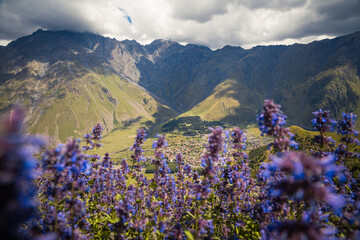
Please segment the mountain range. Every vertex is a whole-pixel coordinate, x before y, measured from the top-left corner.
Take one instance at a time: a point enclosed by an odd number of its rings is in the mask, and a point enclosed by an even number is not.
[[[309,129],[311,125],[312,112],[320,108],[330,110],[333,118],[340,118],[342,112],[353,112],[360,115],[360,32],[331,39],[313,42],[309,44],[296,44],[289,46],[258,46],[247,50],[240,47],[226,46],[217,50],[191,44],[185,46],[170,40],[156,40],[147,45],[142,45],[134,40],[119,41],[91,33],[79,33],[67,31],[50,31],[38,30],[31,35],[20,38],[0,48],[0,113],[7,111],[15,104],[21,104],[26,110],[26,122],[29,133],[48,134],[54,142],[63,142],[70,136],[79,137],[96,123],[101,122],[109,139],[115,138],[117,132],[128,133],[141,126],[152,128],[178,116],[199,116],[208,121],[220,121],[227,124],[244,126],[256,122],[256,116],[261,110],[263,100],[269,98],[280,104],[290,123]]]

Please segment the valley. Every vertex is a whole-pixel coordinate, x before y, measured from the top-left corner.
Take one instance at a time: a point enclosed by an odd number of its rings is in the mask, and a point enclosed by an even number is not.
[[[142,45],[133,40],[119,41],[90,33],[79,33],[67,31],[49,31],[39,30],[30,35],[17,39],[1,50],[0,61],[0,113],[4,113],[16,104],[21,104],[26,111],[26,123],[28,133],[46,135],[50,137],[50,144],[54,144],[66,141],[68,137],[81,137],[89,129],[98,122],[104,126],[104,143],[118,141],[119,145],[128,146],[130,133],[141,127],[146,127],[151,135],[162,132],[162,126],[173,118],[198,116],[205,121],[215,121],[222,125],[246,127],[256,123],[256,116],[261,110],[263,99],[270,98],[282,105],[282,109],[289,117],[289,124],[311,129],[310,121],[313,111],[320,108],[330,110],[333,118],[337,118],[343,112],[360,113],[360,82],[359,78],[360,62],[360,32],[328,40],[316,41],[309,44],[296,44],[288,46],[258,46],[251,49],[229,46],[215,50],[191,44],[185,45],[169,40],[157,40],[147,45]],[[112,153],[124,151],[126,147],[121,148],[109,146]]]

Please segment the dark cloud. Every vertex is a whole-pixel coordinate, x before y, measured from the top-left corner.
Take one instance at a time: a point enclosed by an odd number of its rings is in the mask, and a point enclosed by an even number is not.
[[[101,1],[91,0],[74,1],[70,0],[54,0],[50,1],[46,0],[3,0],[0,4],[0,39],[12,39],[32,33],[36,29],[40,28],[52,30],[60,30],[64,29],[81,32],[88,31],[100,34],[108,34],[117,29],[125,26],[124,22],[132,23],[129,15],[124,15],[125,11],[120,11],[114,6],[108,6]]]
[[[302,29],[303,35],[325,34],[340,35],[360,30],[360,0],[347,0],[345,1],[329,0],[326,1],[313,1],[310,6],[317,14],[318,18],[311,23],[310,23]]]
[[[92,27],[74,12],[69,6],[51,3],[51,1],[47,4],[42,1],[32,1],[10,0],[4,0],[0,6],[0,39],[12,39],[32,32],[38,28],[42,28],[54,30],[64,29],[68,28],[77,31],[83,31]]]
[[[308,18],[304,18],[302,22],[298,24],[298,28],[294,31],[290,31],[288,34],[284,33],[283,37],[289,37],[296,38],[309,36],[316,35],[325,35],[336,36],[351,33],[360,30],[360,0],[344,0],[340,1],[336,0],[328,0],[324,1],[316,0],[311,0],[306,7],[305,10],[313,14]]]
[[[310,6],[314,8],[318,14],[322,15],[326,15],[330,18],[336,19],[340,19],[340,20],[355,16],[360,16],[360,0],[348,0],[344,1],[332,0],[328,0],[326,1],[312,1]]]
[[[250,9],[270,9],[282,11],[286,11],[291,9],[303,6],[306,4],[307,0],[280,0],[282,1],[276,0],[241,0],[237,2],[237,3],[245,6]]]
[[[249,47],[259,44],[288,44],[296,42],[307,42],[324,37],[338,36],[360,30],[360,0],[199,0],[75,0],[0,0],[0,44],[31,33],[39,28],[51,30],[59,30],[64,29],[83,32],[88,31],[106,36],[115,37],[120,40],[126,38],[135,39],[143,43],[148,43],[154,39],[161,38],[184,42],[206,45],[212,48],[220,48],[228,44]]]

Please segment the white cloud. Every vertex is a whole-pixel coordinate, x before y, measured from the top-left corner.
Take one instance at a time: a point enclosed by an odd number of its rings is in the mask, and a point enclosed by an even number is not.
[[[126,38],[135,39],[142,43],[148,43],[155,39],[161,38],[184,42],[206,45],[213,48],[218,48],[228,44],[249,47],[259,44],[286,44],[296,42],[308,42],[324,36],[330,37],[360,30],[360,1],[354,0],[345,0],[341,1],[333,0],[213,0],[100,0],[4,0],[0,2],[0,40],[11,40],[31,33],[38,28],[53,30],[66,29],[76,31],[88,31],[122,40]]]
[[[0,46],[7,46],[8,43],[10,43],[10,40],[0,40]]]
[[[275,45],[291,45],[296,43],[301,44],[306,44],[315,41],[317,41],[325,39],[331,39],[337,36],[329,35],[315,35],[313,36],[309,36],[301,38],[286,38],[279,42],[280,41],[273,41],[255,42],[250,44],[246,44],[242,46],[244,47],[242,48],[249,49],[255,46]]]

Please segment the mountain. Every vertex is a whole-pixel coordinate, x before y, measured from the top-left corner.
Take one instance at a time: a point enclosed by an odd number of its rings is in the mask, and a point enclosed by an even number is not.
[[[45,133],[53,137],[55,142],[65,141],[67,136],[80,136],[96,122],[102,122],[108,136],[118,131],[131,131],[140,126],[154,127],[176,116],[200,116],[207,121],[218,121],[242,126],[254,122],[265,98],[271,98],[281,105],[291,124],[295,124],[309,129],[312,112],[320,108],[331,110],[333,118],[339,118],[342,112],[360,113],[360,82],[359,78],[360,62],[360,32],[332,39],[313,42],[309,44],[296,44],[289,46],[258,46],[247,50],[240,47],[227,46],[214,51],[206,47],[189,44],[185,46],[170,40],[156,40],[148,45],[142,45],[133,40],[119,41],[90,33],[78,33],[66,31],[38,31],[29,36],[20,38],[0,49],[0,112],[6,111],[16,102],[23,104],[27,111],[27,123],[31,133]]]
[[[210,69],[214,69],[222,63],[223,67],[221,72],[226,74],[223,79],[213,90],[210,96],[196,105],[184,115],[196,114],[212,120],[218,120],[235,123],[252,122],[255,117],[255,113],[260,111],[263,99],[270,98],[281,104],[284,111],[289,117],[290,123],[309,128],[312,112],[320,108],[330,110],[333,117],[338,118],[342,112],[351,112],[360,113],[360,83],[359,79],[360,61],[360,31],[347,36],[315,42],[305,45],[296,44],[291,46],[278,46],[258,47],[238,53],[235,57],[227,57],[229,49],[223,49],[216,51],[213,57],[214,64],[210,65],[208,73],[209,79],[212,75]],[[218,60],[217,54],[226,55],[222,59]]]
[[[64,142],[69,137],[80,137],[87,131],[91,130],[94,124],[101,122],[106,133],[110,133],[116,130],[123,130],[131,126],[132,131],[141,126],[150,126],[158,122],[162,122],[174,116],[176,112],[155,100],[148,92],[134,83],[123,79],[111,67],[112,62],[104,57],[120,44],[116,41],[91,34],[84,34],[65,32],[52,32],[38,31],[32,35],[16,40],[7,46],[0,58],[0,107],[1,111],[6,111],[18,102],[25,107],[27,113],[26,122],[30,133],[45,134],[52,137],[52,142]],[[93,41],[101,42],[101,48],[96,51],[97,45],[90,47]]]

